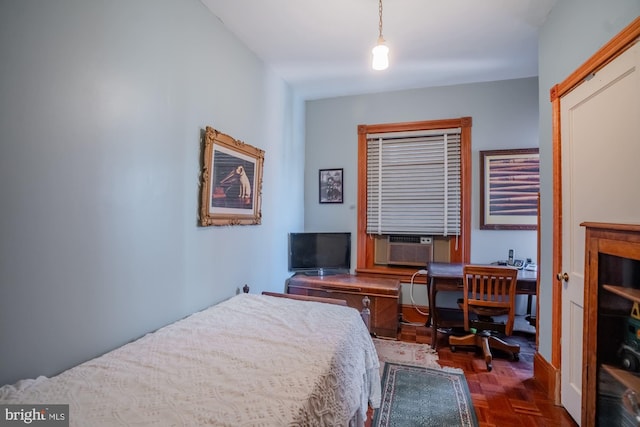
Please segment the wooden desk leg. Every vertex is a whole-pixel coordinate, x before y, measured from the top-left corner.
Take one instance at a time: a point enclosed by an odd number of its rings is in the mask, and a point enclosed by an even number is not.
[[[438,349],[437,348],[437,335],[438,323],[436,306],[435,302],[437,293],[435,284],[435,280],[436,279],[432,278],[428,281],[429,285],[428,293],[429,305],[429,314],[427,320],[427,327],[430,321],[432,329],[431,337],[432,335],[432,341],[431,345],[434,350]]]
[[[426,319],[425,326],[425,327],[429,327],[431,325],[432,321],[432,314],[431,295],[431,291],[432,287],[430,283],[430,280],[426,280],[427,292],[429,308]]]

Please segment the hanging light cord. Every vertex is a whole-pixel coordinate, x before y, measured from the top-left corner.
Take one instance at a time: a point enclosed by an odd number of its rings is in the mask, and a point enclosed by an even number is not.
[[[382,0],[379,0],[379,39],[381,39],[383,38],[382,33],[383,22],[382,17],[383,9]]]

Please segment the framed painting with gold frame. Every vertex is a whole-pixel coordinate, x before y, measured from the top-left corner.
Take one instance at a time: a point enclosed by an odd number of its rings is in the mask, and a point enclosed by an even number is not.
[[[201,175],[201,189],[200,226],[221,225],[256,225],[261,224],[261,206],[262,178],[264,159],[264,151],[236,139],[209,126],[205,129],[203,155],[203,165]]]

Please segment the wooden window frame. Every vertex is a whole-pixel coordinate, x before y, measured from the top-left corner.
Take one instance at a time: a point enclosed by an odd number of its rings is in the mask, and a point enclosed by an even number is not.
[[[457,245],[451,245],[450,262],[469,262],[470,256],[471,212],[471,195],[472,191],[471,170],[471,131],[472,121],[471,117],[460,117],[462,118],[411,122],[365,125],[358,125],[358,198],[357,221],[357,243],[356,274],[363,274],[397,278],[404,281],[409,281],[416,269],[382,266],[374,264],[374,240],[367,235],[366,230],[367,206],[367,134],[378,133],[429,130],[460,128],[461,132],[461,231]]]

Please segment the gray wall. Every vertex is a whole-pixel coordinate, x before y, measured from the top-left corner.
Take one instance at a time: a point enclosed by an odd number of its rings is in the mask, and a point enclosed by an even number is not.
[[[550,90],[640,13],[640,0],[559,0],[540,34],[539,91],[534,78],[308,102],[308,115],[287,86],[255,57],[198,0],[117,0],[112,2],[0,0],[0,201],[0,384],[41,374],[50,375],[234,294],[246,282],[255,290],[281,290],[286,273],[286,232],[293,230],[356,230],[356,124],[435,119],[469,115],[473,117],[473,168],[477,178],[478,150],[538,145],[538,110],[542,176],[542,228],[540,353],[550,359],[552,205]],[[266,151],[262,226],[198,228],[197,224],[200,132],[207,124]],[[503,258],[506,246],[535,258],[535,232],[479,231],[477,179],[473,196],[472,260],[480,262]],[[318,205],[318,169],[337,167],[345,169],[345,204]],[[493,137],[498,124],[508,127],[503,137]],[[306,162],[303,141],[308,138]]]
[[[549,361],[551,357],[551,334],[552,290],[556,282],[554,277],[557,272],[552,271],[553,216],[552,135],[552,117],[549,91],[553,85],[561,82],[580,66],[602,46],[640,15],[640,0],[559,0],[541,30],[539,38],[539,78],[541,185],[541,245],[543,249],[540,262],[541,281],[540,304],[540,316],[538,320],[539,340],[539,353]]]
[[[26,377],[54,374],[230,296],[246,283],[255,291],[282,291],[287,274],[286,233],[303,227],[302,179],[304,155],[304,104],[295,99],[290,88],[247,49],[197,0],[40,1],[30,0],[0,0],[0,201],[0,384]],[[201,131],[207,124],[266,151],[263,193],[262,226],[197,227]]]
[[[479,151],[485,150],[538,147],[538,87],[537,78],[522,79],[431,88],[310,101],[306,102],[305,211],[305,228],[309,230],[337,231],[351,231],[355,237],[357,229],[357,125],[453,118],[465,116],[472,116],[472,212],[471,261],[483,263],[506,259],[510,248],[514,248],[517,258],[537,258],[537,236],[534,230],[479,230],[480,203],[479,182]],[[344,204],[318,204],[318,170],[325,168],[344,168]],[[416,287],[416,303],[427,306],[426,292]],[[408,303],[409,293],[403,291],[403,302]],[[355,253],[351,265],[355,266]]]

